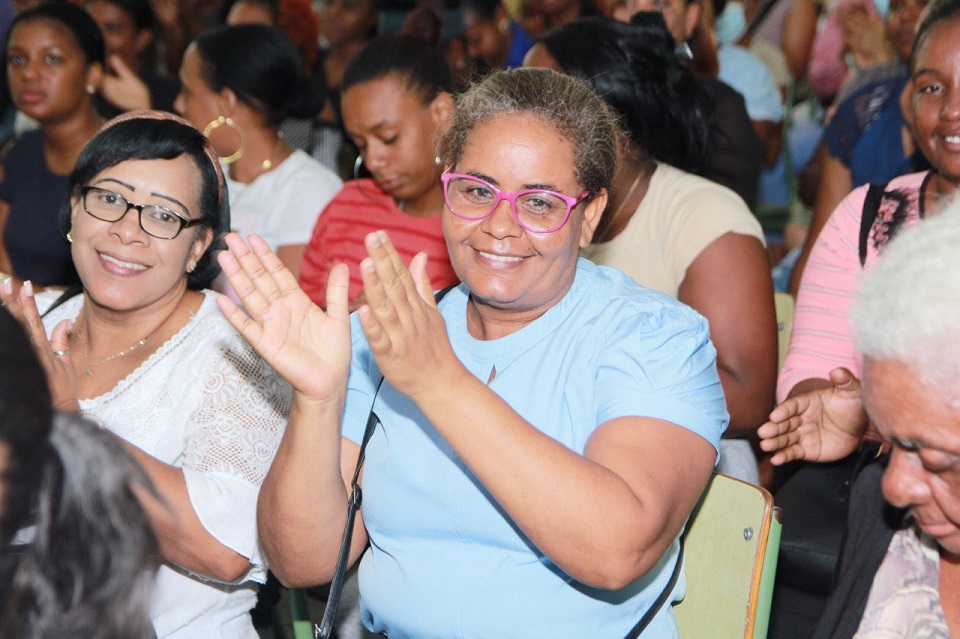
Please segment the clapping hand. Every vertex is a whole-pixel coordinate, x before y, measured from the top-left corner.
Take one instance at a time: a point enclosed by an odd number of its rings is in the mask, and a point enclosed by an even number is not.
[[[831,386],[803,393],[786,400],[770,413],[768,422],[759,427],[760,448],[767,452],[772,452],[771,463],[779,465],[795,460],[825,462],[839,460],[855,451],[865,433],[868,422],[862,403],[860,382],[847,368],[836,368],[830,372]]]
[[[0,284],[0,303],[24,326],[47,376],[54,408],[67,412],[78,412],[79,408],[76,376],[69,349],[69,332],[73,324],[72,320],[64,320],[58,323],[48,340],[33,294],[32,282],[26,281],[15,294],[12,277]]]
[[[277,372],[289,381],[302,398],[319,402],[342,401],[351,357],[350,329],[347,305],[348,271],[345,265],[336,265],[328,278],[326,311],[317,307],[299,287],[295,278],[260,237],[253,235],[249,236],[249,247],[236,233],[226,235],[227,250],[220,253],[217,259],[244,307],[242,311],[226,295],[218,298],[218,306],[230,322]]]
[[[365,242],[369,256],[360,263],[367,303],[358,310],[360,322],[379,369],[393,386],[414,400],[424,391],[435,390],[438,379],[450,380],[452,372],[462,367],[453,350],[448,338],[444,321],[438,309],[426,268],[427,255],[421,252],[415,256],[407,269],[384,231],[377,231],[368,235]]]

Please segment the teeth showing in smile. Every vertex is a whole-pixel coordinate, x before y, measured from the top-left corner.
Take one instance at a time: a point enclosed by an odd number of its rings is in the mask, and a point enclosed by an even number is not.
[[[960,135],[947,135],[949,136],[944,136],[944,139],[947,143],[956,144],[960,143]]]
[[[479,251],[480,255],[484,258],[496,261],[507,262],[518,262],[522,260],[522,257],[512,256],[505,256],[497,255],[489,253],[483,251]]]
[[[145,270],[148,268],[144,265],[126,262],[117,259],[110,256],[104,254],[100,254],[100,256],[103,260],[116,265],[123,268],[140,271]]]

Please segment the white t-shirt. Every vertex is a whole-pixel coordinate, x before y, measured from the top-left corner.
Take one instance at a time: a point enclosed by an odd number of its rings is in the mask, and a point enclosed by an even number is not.
[[[335,174],[298,148],[293,154],[272,170],[258,177],[251,183],[245,184],[226,178],[231,208],[231,228],[244,236],[254,233],[259,234],[274,251],[281,246],[308,244],[317,218],[342,185],[342,181]]]
[[[151,603],[151,617],[159,639],[257,639],[248,611],[256,604],[257,584],[266,581],[267,565],[259,544],[256,521],[256,506],[259,489],[281,440],[292,401],[292,390],[228,322],[215,304],[216,293],[205,291],[206,298],[192,318],[132,373],[103,395],[79,401],[81,410],[97,416],[109,430],[163,462],[182,469],[190,501],[202,525],[217,541],[250,560],[251,569],[234,583],[219,582],[166,563],[159,568]],[[52,311],[43,321],[48,333],[62,320],[77,318],[84,299],[78,295]],[[56,299],[56,295],[39,294],[37,299],[42,311]]]

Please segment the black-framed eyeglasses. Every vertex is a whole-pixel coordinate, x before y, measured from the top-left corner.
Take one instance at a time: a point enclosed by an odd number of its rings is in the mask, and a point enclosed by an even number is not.
[[[84,209],[88,214],[97,219],[108,222],[116,222],[123,218],[130,209],[138,210],[140,228],[148,234],[159,239],[174,239],[183,229],[204,223],[202,219],[190,219],[182,214],[168,208],[154,204],[141,205],[132,203],[121,195],[110,190],[92,186],[84,186],[81,190]]]

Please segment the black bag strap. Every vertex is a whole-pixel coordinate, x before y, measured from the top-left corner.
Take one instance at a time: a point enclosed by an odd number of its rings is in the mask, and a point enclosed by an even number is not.
[[[741,41],[745,38],[752,35],[757,29],[770,12],[778,0],[766,0],[766,2],[758,9],[753,18],[748,24],[744,32],[737,41]]]
[[[83,284],[78,282],[78,283],[72,285],[66,289],[62,293],[40,317],[44,318],[52,311],[69,300],[83,292]]]
[[[375,391],[364,433],[362,438],[356,467],[351,482],[351,493],[348,499],[346,522],[340,548],[323,615],[320,624],[315,626],[314,639],[329,639],[333,631],[333,625],[338,608],[350,550],[356,513],[362,503],[362,491],[358,483],[367,445],[380,421],[373,408],[384,380],[382,376]],[[437,304],[457,285],[451,285],[435,293],[434,297]]]
[[[859,260],[862,268],[865,264],[869,236],[874,222],[878,214],[880,205],[883,199],[884,193],[886,189],[887,183],[879,184],[870,183],[864,202],[859,233]]]
[[[679,538],[679,549],[676,561],[672,572],[670,578],[657,598],[651,605],[638,622],[627,634],[625,639],[637,639],[664,605],[672,593],[678,580],[681,571],[684,555],[684,547],[687,527]]]

